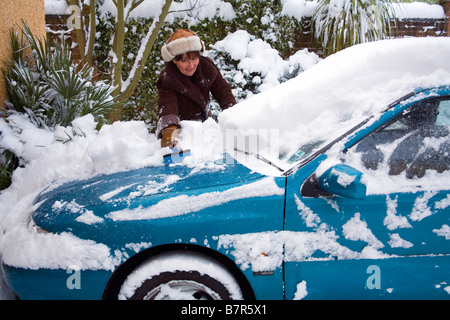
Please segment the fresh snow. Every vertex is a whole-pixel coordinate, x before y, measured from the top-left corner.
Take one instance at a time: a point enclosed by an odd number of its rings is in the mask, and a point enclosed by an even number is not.
[[[204,123],[185,122],[181,141],[195,153],[197,149],[202,157],[186,159],[184,164],[196,171],[204,168],[221,169],[215,162],[223,153],[222,133],[231,127],[237,131],[249,128],[275,128],[280,130],[280,144],[286,148],[291,144],[296,146],[306,132],[308,137],[323,136],[336,137],[344,124],[351,124],[369,112],[377,112],[394,100],[418,86],[429,86],[450,83],[450,63],[447,58],[450,54],[450,38],[388,40],[356,46],[325,59],[290,81],[256,95],[221,113],[218,124],[211,120]],[[53,235],[38,233],[29,219],[35,197],[50,184],[53,189],[67,181],[87,178],[103,173],[110,173],[143,167],[163,165],[162,156],[169,150],[161,148],[155,135],[149,133],[143,122],[116,122],[97,131],[93,117],[89,115],[78,119],[69,127],[59,127],[52,131],[34,128],[25,116],[16,115],[8,119],[15,124],[11,130],[2,118],[0,125],[2,132],[2,146],[7,146],[26,161],[26,165],[14,172],[12,186],[0,193],[0,207],[1,231],[0,246],[3,257],[9,264],[31,268],[67,268],[76,264],[82,268],[111,270],[125,258],[120,252],[112,252],[103,244],[79,239],[70,234]],[[233,249],[232,253],[240,267],[258,271],[272,269],[280,265],[284,246],[286,261],[300,261],[309,258],[317,250],[345,259],[384,257],[379,243],[357,214],[347,223],[345,233],[347,238],[368,241],[368,246],[361,252],[355,252],[339,244],[334,233],[327,230],[318,217],[296,198],[298,208],[308,225],[319,230],[315,232],[275,232],[241,235],[217,235],[219,246]],[[204,206],[247,195],[232,189],[217,196],[211,195],[201,201],[186,200],[191,210],[198,210],[198,205]],[[386,199],[390,204],[385,223],[389,230],[408,227],[406,217],[397,216],[395,199]],[[409,218],[419,220],[432,213],[425,205],[431,194],[418,198]],[[170,174],[161,185],[150,185],[138,192],[151,194],[155,189],[168,188],[180,178]],[[98,223],[100,218],[88,211],[80,212],[79,220],[84,223]],[[390,245],[406,247],[410,245],[392,232]],[[437,236],[448,237],[448,225],[434,230]],[[82,210],[75,202],[54,204],[58,206],[69,206],[73,210]],[[137,217],[150,214],[151,210],[136,210]],[[447,198],[435,205],[444,208],[450,204]],[[334,119],[340,111],[346,114],[345,118]],[[274,185],[266,192],[279,193]],[[325,120],[330,121],[331,129],[323,125]],[[53,248],[50,252],[39,249],[49,246]],[[110,198],[115,194],[102,194],[102,198]],[[270,178],[258,183],[274,183]],[[192,138],[199,132],[201,137]],[[430,174],[430,183],[435,180]],[[259,252],[268,252],[266,257]]]
[[[298,51],[285,60],[282,59],[277,50],[273,48],[266,42],[261,39],[257,39],[244,30],[239,30],[230,34],[222,40],[215,43],[212,47],[215,51],[228,53],[233,60],[238,61],[237,71],[233,79],[237,83],[245,83],[244,74],[255,73],[262,75],[252,78],[253,83],[258,84],[258,91],[264,91],[280,84],[280,79],[287,75],[290,75],[297,67],[304,71],[316,64],[321,60],[318,55],[305,49]]]
[[[398,198],[392,199],[387,195],[386,197],[387,209],[387,214],[383,222],[387,229],[392,230],[390,231],[395,230],[399,228],[410,228],[412,227],[409,223],[406,217],[397,215],[397,206]]]
[[[429,19],[445,19],[446,15],[442,6],[436,4],[432,5],[422,2],[414,2],[410,3],[392,4],[395,18],[396,17],[399,19],[408,19],[412,18]]]
[[[450,62],[447,58],[450,54],[450,38],[410,38],[380,41],[354,46],[348,50],[340,51],[302,73],[297,77],[243,101],[234,107],[220,114],[219,123],[223,131],[234,130],[236,135],[249,135],[260,130],[276,131],[280,138],[278,146],[280,153],[291,154],[301,146],[316,141],[323,141],[323,145],[362,121],[370,114],[381,112],[387,105],[417,88],[438,86],[450,82]]]
[[[297,284],[297,285],[293,300],[301,300],[305,297],[306,297],[308,293],[307,288],[307,284],[304,280]]]
[[[216,206],[235,200],[256,197],[263,197],[275,195],[282,195],[285,191],[276,185],[273,178],[266,178],[259,181],[233,188],[223,191],[219,191],[190,196],[184,195],[171,197],[163,200],[152,206],[144,208],[140,207],[132,210],[126,209],[124,210],[111,212],[108,217],[115,221],[122,220],[131,220],[154,219],[171,217],[193,212],[196,212],[209,207]]]
[[[384,246],[374,235],[368,227],[366,222],[360,219],[360,213],[357,212],[353,217],[342,226],[343,232],[345,238],[351,240],[356,241],[360,240],[368,243],[368,245],[376,249],[381,248]]]

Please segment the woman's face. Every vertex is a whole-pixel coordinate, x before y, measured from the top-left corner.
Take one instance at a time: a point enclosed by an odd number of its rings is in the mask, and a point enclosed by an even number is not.
[[[199,63],[199,59],[198,57],[192,58],[191,56],[190,58],[188,54],[183,54],[181,59],[179,60],[174,59],[173,61],[179,70],[182,74],[188,76],[192,76],[195,72]]]

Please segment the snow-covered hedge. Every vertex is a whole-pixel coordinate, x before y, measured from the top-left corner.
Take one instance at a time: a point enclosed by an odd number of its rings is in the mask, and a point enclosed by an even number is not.
[[[163,66],[160,49],[168,37],[178,28],[191,28],[199,34],[213,57],[221,57],[219,68],[227,73],[241,62],[231,58],[229,54],[221,50],[217,53],[214,45],[230,34],[238,30],[245,30],[253,40],[259,39],[274,52],[286,59],[290,56],[296,34],[301,31],[302,22],[296,17],[287,16],[283,10],[284,0],[280,0],[267,2],[259,0],[208,0],[206,1],[174,1],[169,14],[146,63],[146,67],[134,94],[123,108],[123,120],[144,120],[151,131],[155,129],[157,121],[157,97],[156,82],[159,72]],[[135,10],[131,12],[127,22],[124,53],[123,77],[126,78],[131,69],[142,39],[148,30],[154,19],[155,6],[162,1],[145,1]],[[96,42],[94,57],[98,68],[104,72],[107,78],[110,71],[110,55],[114,30],[116,15],[115,5],[109,0],[100,2],[97,9]],[[265,73],[254,71],[251,75],[245,75],[246,81],[233,81],[232,85],[235,92],[239,92],[238,100],[254,93],[261,91],[258,84],[264,84]],[[68,14],[61,3],[66,1],[46,0],[46,13],[51,14]],[[282,73],[276,81],[282,82],[285,77]],[[255,81],[249,86],[253,77]],[[190,10],[194,4],[194,9]]]
[[[249,49],[262,46],[276,51],[280,57],[292,62],[290,56],[294,54],[293,45],[298,33],[302,32],[303,18],[311,18],[317,5],[318,0],[278,0],[272,1],[250,0],[204,0],[200,1],[180,0],[172,3],[168,16],[150,55],[136,91],[124,108],[123,113],[123,120],[144,120],[153,132],[157,122],[157,102],[156,81],[163,64],[160,54],[160,48],[173,31],[180,27],[194,29],[201,37],[210,51],[209,55],[213,57],[230,82],[239,101],[253,94],[264,90],[268,83],[279,83],[303,70],[299,64],[290,65],[290,72],[275,75],[271,72],[266,74],[264,70],[245,71],[237,67],[249,63],[250,56],[243,57],[245,62],[233,58],[230,52],[215,44],[236,31],[246,31],[251,40],[248,41]],[[123,74],[124,78],[130,71],[142,39],[152,22],[157,6],[161,6],[164,0],[143,1],[136,10],[132,11],[127,22],[126,31]],[[113,29],[115,24],[116,7],[111,0],[104,0],[99,3],[97,22],[96,47],[96,65],[107,74],[110,68],[109,59]],[[405,8],[395,8],[395,15],[404,17],[419,17],[423,15],[435,17],[443,15],[442,6],[412,3]],[[45,0],[47,14],[66,14],[65,0]],[[261,65],[259,60],[252,65]],[[270,54],[270,59],[274,56]]]

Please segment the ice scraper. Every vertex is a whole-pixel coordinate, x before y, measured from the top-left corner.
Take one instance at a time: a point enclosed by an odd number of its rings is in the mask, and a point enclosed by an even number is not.
[[[178,150],[177,148],[173,148],[171,153],[167,154],[163,156],[164,162],[167,165],[174,163],[178,163],[183,161],[184,158],[191,155],[190,149],[182,150]]]

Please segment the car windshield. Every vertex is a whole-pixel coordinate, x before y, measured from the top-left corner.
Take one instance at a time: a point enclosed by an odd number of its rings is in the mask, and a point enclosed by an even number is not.
[[[227,152],[233,156],[236,160],[252,170],[266,175],[279,176],[283,175],[289,170],[315,153],[331,143],[343,135],[349,132],[359,124],[367,119],[367,117],[361,117],[350,118],[337,118],[337,121],[330,121],[328,126],[321,128],[321,135],[317,134],[303,135],[297,139],[297,144],[287,147],[276,142],[272,144],[263,139],[263,143],[256,139],[252,140],[259,142],[256,147],[252,146],[251,139],[247,139],[246,143],[242,143],[241,146],[235,144],[232,148],[228,148]]]
[[[251,151],[265,157],[278,166],[287,170],[303,161],[372,115],[380,114],[393,101],[410,93],[412,88],[427,88],[432,85],[449,83],[450,76],[448,72],[449,60],[442,57],[442,50],[450,44],[443,41],[433,44],[428,42],[422,46],[417,45],[424,39],[402,39],[402,41],[382,41],[349,48],[327,58],[290,80],[256,94],[221,112],[218,117],[221,130],[235,130],[237,136],[246,136],[249,130],[260,131],[278,131],[279,152]],[[422,59],[433,51],[437,52],[432,59]],[[241,147],[241,156],[250,150]],[[405,50],[412,51],[405,60]],[[410,68],[414,64],[420,64],[421,68]]]

